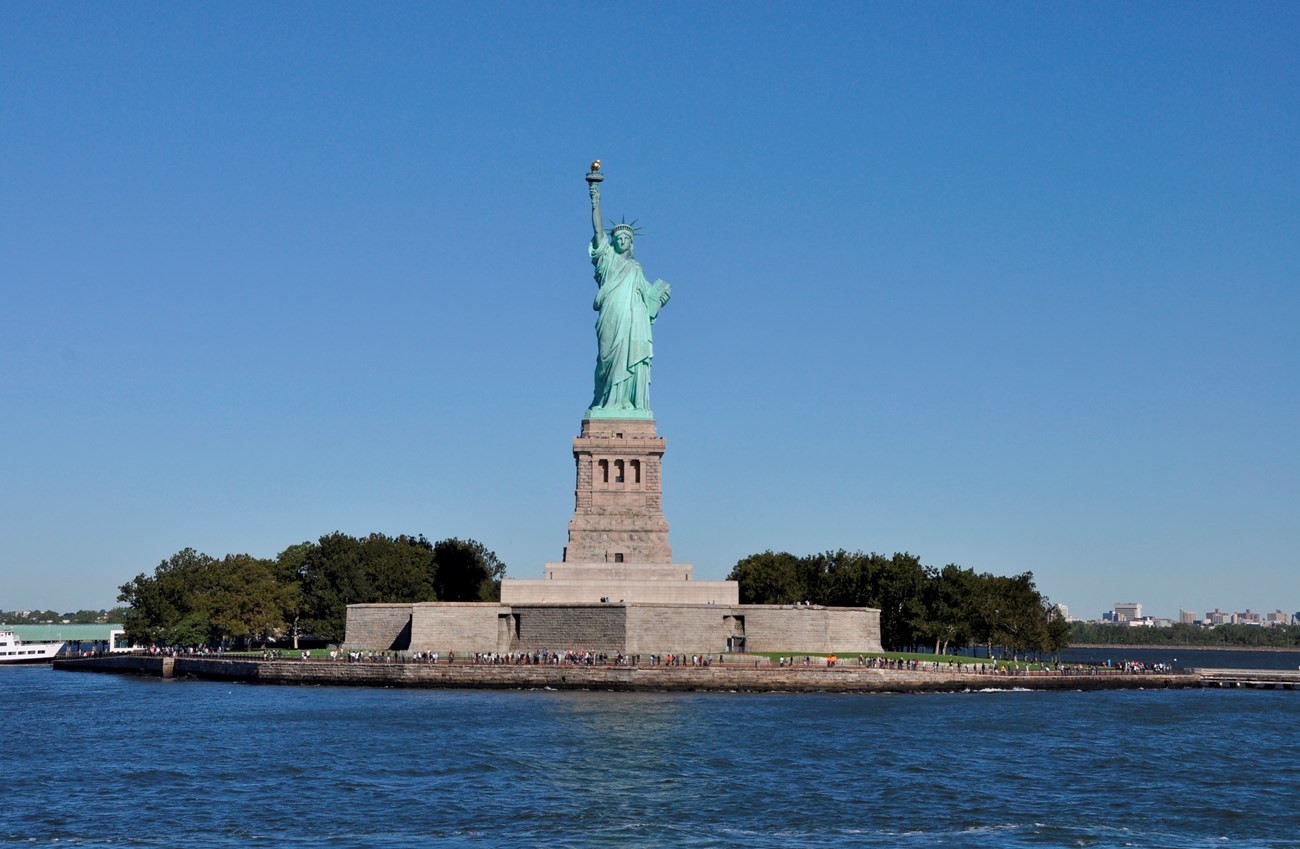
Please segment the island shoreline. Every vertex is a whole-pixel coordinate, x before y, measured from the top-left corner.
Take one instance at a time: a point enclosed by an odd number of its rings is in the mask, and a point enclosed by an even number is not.
[[[55,661],[55,670],[125,674],[276,685],[384,687],[388,688],[601,690],[629,692],[908,693],[970,692],[993,690],[1058,690],[1190,689],[1205,686],[1200,675],[1193,673],[1127,673],[1118,671],[985,673],[946,670],[881,669],[851,665],[836,667],[750,667],[742,665],[666,666],[454,664],[237,659],[200,657],[112,656]]]

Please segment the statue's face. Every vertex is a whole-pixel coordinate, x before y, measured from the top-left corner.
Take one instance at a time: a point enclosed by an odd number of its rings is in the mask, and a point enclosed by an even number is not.
[[[614,239],[614,246],[616,251],[620,254],[628,253],[631,250],[633,242],[632,234],[624,230],[615,234]]]

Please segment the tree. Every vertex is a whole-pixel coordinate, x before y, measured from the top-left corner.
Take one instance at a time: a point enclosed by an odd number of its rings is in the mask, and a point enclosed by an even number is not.
[[[479,541],[449,538],[434,546],[423,536],[371,534],[361,539],[334,531],[315,542],[292,544],[272,560],[234,553],[218,561],[189,547],[161,562],[151,575],[142,573],[120,587],[118,600],[126,605],[109,612],[83,611],[63,617],[50,611],[48,617],[122,621],[128,640],[141,644],[194,644],[217,642],[264,642],[287,631],[297,648],[299,636],[309,633],[326,640],[341,641],[344,637],[348,604],[424,602],[442,598],[449,601],[497,601],[506,566]]]
[[[1015,659],[1023,651],[1046,651],[1049,644],[1045,601],[1035,588],[1032,571],[1015,576],[996,576],[986,573],[979,575],[975,584],[973,617],[975,638],[985,644],[991,658],[994,644],[1000,646]]]
[[[498,601],[500,597],[500,584],[507,568],[495,554],[477,541],[469,539],[448,538],[433,545],[433,559],[436,565],[434,584],[437,599],[441,601]]]
[[[371,601],[384,603],[429,601],[438,598],[434,588],[436,567],[433,547],[423,536],[411,537],[406,535],[390,538],[382,534],[373,533],[360,545],[361,565],[367,575],[374,594]]]
[[[131,608],[123,618],[124,629],[129,642],[143,644],[196,644],[206,640],[207,634],[200,634],[200,626],[207,618],[205,594],[211,587],[215,560],[187,547],[158,565],[152,577],[141,574],[131,581],[121,586],[118,600],[128,604]]]
[[[849,607],[877,607],[879,599],[879,568],[885,559],[874,554],[865,556],[860,552],[850,554],[842,549],[835,552],[829,552],[802,559],[806,564],[800,573],[810,576],[810,587],[805,597],[820,604]]]
[[[229,640],[244,643],[260,642],[264,644],[272,637],[285,629],[284,611],[291,597],[297,594],[297,584],[279,581],[274,562],[240,554],[229,555],[214,568],[213,586],[209,589],[205,605],[213,637],[225,642]]]
[[[927,570],[927,579],[924,590],[923,606],[925,611],[923,623],[919,629],[925,637],[934,640],[934,654],[947,654],[950,648],[961,649],[967,646],[971,640],[973,628],[973,599],[977,577],[973,571],[950,563],[940,571]]]
[[[297,561],[302,578],[296,630],[330,641],[341,641],[345,636],[347,604],[419,602],[437,600],[480,600],[477,594],[495,589],[499,596],[499,576],[505,570],[494,554],[476,542],[447,541],[447,559],[451,565],[447,576],[455,580],[457,568],[478,568],[473,597],[446,599],[436,585],[441,565],[436,562],[436,551],[423,536],[415,537],[404,535],[393,538],[374,532],[363,540],[337,532],[320,537],[319,543],[284,554],[284,568]],[[458,561],[453,553],[463,548],[466,555]]]
[[[316,544],[309,541],[305,541],[286,548],[277,555],[274,568],[277,580],[287,588],[281,599],[283,605],[281,614],[294,649],[299,648],[300,625],[304,610],[303,577],[306,563]]]
[[[727,578],[739,583],[739,599],[741,604],[792,604],[805,598],[796,572],[797,560],[794,555],[786,552],[775,553],[770,550],[741,559],[733,568]]]
[[[284,628],[284,611],[297,591],[297,580],[282,579],[272,562],[243,554],[226,556],[221,562],[188,547],[160,564],[152,576],[141,574],[120,588],[119,600],[130,604],[121,617],[129,641],[142,644],[200,645],[228,641],[264,641]]]
[[[1059,660],[1060,652],[1069,646],[1072,630],[1071,625],[1062,614],[1060,608],[1044,599],[1043,604],[1045,609],[1046,627],[1046,639],[1045,650],[1050,653]]]
[[[1047,644],[1047,613],[1042,596],[1036,590],[1032,572],[1026,572],[1020,575],[999,579],[1005,594],[1003,629],[1006,637],[1005,644],[1012,652],[1013,659],[1018,659],[1020,651],[1045,651]]]
[[[920,625],[925,622],[924,593],[926,573],[918,558],[907,553],[895,553],[890,560],[879,564],[877,605],[881,610],[881,635],[883,644],[897,649],[915,648],[922,635]]]
[[[357,603],[366,603],[373,600],[374,591],[361,565],[360,540],[337,531],[321,537],[317,545],[306,553],[302,567],[302,614],[299,622],[303,631],[329,641],[341,641],[345,634],[346,605]]]

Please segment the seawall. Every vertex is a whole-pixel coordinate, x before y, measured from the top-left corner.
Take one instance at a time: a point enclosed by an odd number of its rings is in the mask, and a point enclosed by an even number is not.
[[[1036,674],[1002,675],[940,671],[877,669],[849,665],[838,667],[780,667],[739,664],[698,667],[641,666],[503,665],[232,659],[179,656],[175,658],[143,657],[114,657],[61,660],[54,663],[55,669],[287,685],[489,689],[532,689],[633,691],[899,693],[947,692],[990,689],[1060,690],[1173,689],[1204,686],[1200,674]]]

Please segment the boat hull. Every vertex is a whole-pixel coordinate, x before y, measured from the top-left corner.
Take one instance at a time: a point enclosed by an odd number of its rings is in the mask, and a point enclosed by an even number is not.
[[[49,664],[54,660],[55,656],[54,654],[43,656],[37,656],[6,658],[0,658],[0,668],[10,666],[43,664]]]
[[[11,630],[0,630],[0,666],[18,665],[50,662],[66,647],[66,642],[24,642]]]

